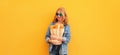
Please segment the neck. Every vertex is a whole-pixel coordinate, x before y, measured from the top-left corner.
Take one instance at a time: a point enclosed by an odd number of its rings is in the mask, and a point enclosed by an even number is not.
[[[63,22],[60,21],[56,22],[61,24]]]

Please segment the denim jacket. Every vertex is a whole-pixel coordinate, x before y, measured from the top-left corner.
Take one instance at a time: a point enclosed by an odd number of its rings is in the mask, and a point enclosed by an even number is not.
[[[70,40],[70,26],[69,25],[65,25],[64,28],[63,39],[63,43],[62,41],[61,47],[59,52],[61,53],[59,54],[68,54],[68,44]],[[45,37],[46,42],[49,44],[49,52],[51,52],[53,45],[53,44],[47,41],[50,39],[50,34],[51,36],[50,31],[50,25],[54,25],[54,23],[51,23],[49,26],[47,31]]]

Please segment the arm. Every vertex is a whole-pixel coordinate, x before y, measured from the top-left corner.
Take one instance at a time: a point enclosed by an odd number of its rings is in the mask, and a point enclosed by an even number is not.
[[[64,35],[62,39],[63,43],[67,43],[66,44],[70,41],[70,36],[71,38],[70,33],[70,26],[68,24],[65,28],[65,32],[67,33],[64,33]]]
[[[46,42],[49,43],[50,35],[50,28],[48,27],[45,37]]]
[[[51,35],[50,30],[50,26],[54,23],[51,23],[48,27],[45,37],[45,39],[47,43],[51,43],[48,41],[50,41],[50,37]]]

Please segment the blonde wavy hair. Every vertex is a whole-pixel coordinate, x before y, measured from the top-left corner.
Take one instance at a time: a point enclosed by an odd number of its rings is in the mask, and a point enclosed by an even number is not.
[[[64,26],[65,25],[69,24],[68,23],[68,17],[64,8],[63,7],[59,7],[61,8],[58,8],[55,14],[53,22],[54,23],[58,22],[56,14],[58,10],[59,11],[63,13],[61,14],[64,14],[64,16],[62,16]]]

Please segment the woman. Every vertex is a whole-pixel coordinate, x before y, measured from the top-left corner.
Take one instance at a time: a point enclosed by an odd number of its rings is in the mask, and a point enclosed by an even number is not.
[[[49,25],[47,33],[46,33],[46,38],[45,38],[47,42],[49,44],[49,53],[50,55],[68,55],[68,44],[70,40],[70,27],[67,22],[68,20],[67,20],[67,15],[65,11],[64,8],[59,8],[57,9],[53,22]],[[55,25],[55,24],[63,24],[64,25],[64,33],[63,33],[62,37],[57,37],[56,35],[51,35],[50,28],[51,25]],[[57,39],[59,41],[63,43],[57,43],[58,42],[52,41],[52,39]],[[51,39],[51,38],[53,38]]]

